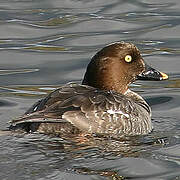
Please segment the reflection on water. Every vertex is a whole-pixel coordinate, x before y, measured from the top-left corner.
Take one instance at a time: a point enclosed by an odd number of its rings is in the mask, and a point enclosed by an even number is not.
[[[38,69],[19,69],[17,70],[0,70],[0,75],[6,75],[13,74],[22,73],[26,73],[38,71]]]
[[[0,129],[6,129],[8,121],[24,113],[33,103],[61,85],[70,81],[81,81],[87,64],[95,52],[109,43],[116,41],[130,41],[137,45],[147,63],[169,75],[169,80],[162,82],[137,82],[130,87],[141,94],[151,106],[153,111],[153,120],[154,131],[147,136],[122,139],[118,139],[107,137],[88,136],[84,137],[54,137],[37,134],[12,134],[6,131],[0,131],[0,179],[40,179],[66,179],[70,180],[107,179],[117,180],[124,179],[180,179],[180,127],[179,123],[180,111],[179,69],[180,65],[179,57],[180,51],[180,4],[179,0],[152,1],[142,0],[129,1],[117,0],[108,1],[100,0],[73,0],[59,1],[55,0],[31,1],[11,0],[7,1],[3,0],[0,3],[0,51],[1,55],[0,68]]]

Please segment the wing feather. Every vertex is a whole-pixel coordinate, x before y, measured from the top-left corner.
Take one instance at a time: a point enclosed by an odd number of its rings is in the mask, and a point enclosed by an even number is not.
[[[120,94],[110,91],[101,91],[91,87],[83,85],[71,84],[62,87],[56,90],[50,94],[45,98],[39,101],[34,105],[21,117],[11,122],[14,125],[21,123],[45,122],[60,123],[65,121],[70,123],[81,130],[91,133],[97,133],[120,134],[142,134],[142,130],[146,134],[146,128],[141,128],[141,126],[149,126],[149,115],[147,111],[147,116],[144,117],[142,112],[143,106],[139,105],[124,95]],[[145,120],[143,125],[139,118],[144,118]]]

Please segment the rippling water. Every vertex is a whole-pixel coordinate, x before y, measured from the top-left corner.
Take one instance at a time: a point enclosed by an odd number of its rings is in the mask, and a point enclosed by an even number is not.
[[[162,82],[145,82],[139,81],[131,87],[146,99],[153,109],[153,122],[154,130],[150,135],[143,137],[135,137],[131,139],[110,139],[103,137],[84,137],[58,138],[35,134],[0,134],[0,179],[5,180],[20,179],[53,179],[83,180],[96,179],[118,180],[123,179],[151,179],[156,180],[169,179],[173,180],[180,179],[180,57],[180,0],[136,0],[132,1],[116,0],[107,1],[103,0],[25,0],[0,0],[0,52],[1,56],[0,65],[0,129],[6,129],[8,121],[22,114],[36,101],[62,84],[71,81],[81,81],[87,64],[97,50],[114,41],[130,41],[137,45],[142,52],[145,60],[153,66],[169,74],[169,80]]]

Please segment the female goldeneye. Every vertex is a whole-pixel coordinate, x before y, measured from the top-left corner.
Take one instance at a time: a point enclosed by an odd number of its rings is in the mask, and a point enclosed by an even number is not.
[[[57,89],[46,97],[36,103],[21,117],[12,121],[11,122],[10,130],[16,130],[20,129],[29,132],[37,131],[41,133],[61,135],[64,134],[89,133],[106,134],[111,136],[116,135],[144,135],[152,131],[151,114],[151,109],[142,97],[136,93],[128,89],[128,86],[137,79],[146,80],[163,80],[168,78],[167,75],[152,68],[146,64],[141,56],[139,51],[136,46],[130,43],[120,42],[116,42],[105,47],[95,54],[95,55],[91,60],[87,68],[82,84],[70,83]]]

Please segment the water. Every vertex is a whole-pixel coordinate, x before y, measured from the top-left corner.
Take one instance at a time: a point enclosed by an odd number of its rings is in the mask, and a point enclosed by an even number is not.
[[[138,81],[132,88],[143,96],[151,106],[153,111],[153,121],[154,131],[147,136],[130,139],[112,139],[104,137],[72,137],[68,139],[52,137],[38,134],[4,134],[0,136],[0,179],[4,180],[45,179],[57,180],[61,179],[76,180],[104,179],[109,180],[132,179],[171,180],[180,179],[180,80],[180,45],[180,0],[136,0],[132,1],[116,0],[109,1],[99,0],[66,0],[62,1],[52,0],[15,0],[0,0],[0,52],[1,56],[0,65],[0,129],[6,129],[8,121],[22,114],[35,102],[57,87],[69,81],[81,81],[87,64],[94,53],[109,43],[122,40],[132,42],[138,46],[142,53],[145,60],[154,67],[169,74],[169,80],[162,82],[146,82]]]

